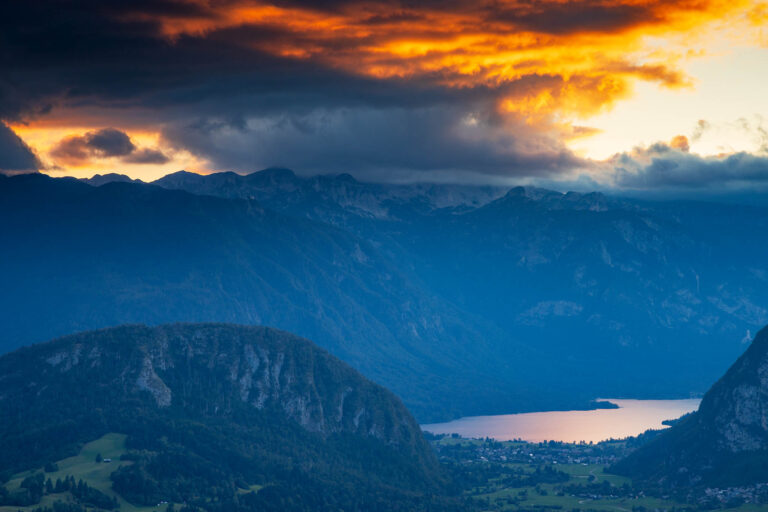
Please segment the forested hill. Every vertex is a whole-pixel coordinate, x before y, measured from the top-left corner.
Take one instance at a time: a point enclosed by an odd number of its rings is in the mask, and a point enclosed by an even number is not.
[[[298,511],[315,506],[320,510],[344,508],[385,509],[388,503],[413,505],[442,490],[444,481],[438,464],[418,425],[397,397],[308,341],[275,329],[218,324],[176,324],[152,328],[135,325],[81,333],[0,356],[0,473],[6,474],[42,466],[77,453],[81,445],[111,432],[127,434],[132,463],[112,475],[114,489],[136,505],[153,505],[164,499],[195,504],[206,510],[264,510],[283,499]],[[266,486],[263,494],[242,494],[254,486]]]
[[[611,471],[629,476],[650,486],[666,488],[715,487],[743,486],[768,481],[768,349],[768,327],[757,334],[749,348],[705,395],[698,411],[686,417],[650,443],[617,464]]]

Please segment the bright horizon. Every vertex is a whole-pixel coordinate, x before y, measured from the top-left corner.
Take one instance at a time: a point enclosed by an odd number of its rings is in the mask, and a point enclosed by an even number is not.
[[[438,8],[350,2],[334,8],[242,1],[212,6],[188,0],[189,13],[143,12],[125,8],[99,14],[110,28],[93,34],[107,48],[90,62],[76,61],[67,74],[53,72],[44,85],[41,76],[20,68],[9,98],[23,98],[0,109],[0,117],[13,132],[3,133],[19,154],[0,168],[10,172],[37,170],[53,176],[87,177],[112,171],[148,181],[182,169],[203,174],[218,171],[247,172],[280,165],[304,174],[346,172],[371,181],[435,181],[593,183],[598,187],[653,190],[761,187],[768,174],[768,100],[762,90],[768,79],[767,3],[760,1],[678,3],[640,1],[462,4]],[[26,49],[18,58],[53,59],[58,66],[77,56],[64,40],[42,42],[53,55]],[[143,45],[145,76],[131,71],[134,57],[111,52],[118,36],[122,44]],[[176,59],[185,63],[183,80],[163,73]],[[668,163],[661,174],[651,165],[659,159]],[[282,35],[265,41],[259,35],[268,30]],[[133,30],[136,34],[115,36],[117,30]],[[164,66],[156,52],[173,59]]]

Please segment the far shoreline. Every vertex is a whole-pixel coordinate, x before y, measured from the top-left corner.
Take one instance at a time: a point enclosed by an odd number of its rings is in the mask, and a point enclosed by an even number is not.
[[[584,441],[593,442],[637,436],[648,430],[659,430],[667,428],[671,422],[698,409],[701,398],[669,399],[662,400],[656,399],[599,398],[592,402],[596,405],[591,409],[575,409],[563,411],[547,411],[463,417],[447,422],[422,424],[421,429],[434,435],[455,434],[468,438],[491,438],[499,441],[522,440],[530,442],[553,441],[570,443]]]

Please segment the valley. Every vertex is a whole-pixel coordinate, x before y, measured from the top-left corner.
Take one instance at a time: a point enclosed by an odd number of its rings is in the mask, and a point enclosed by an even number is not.
[[[591,511],[610,512],[691,511],[705,509],[716,509],[722,512],[750,512],[763,510],[768,499],[768,488],[750,487],[711,490],[692,503],[679,496],[647,495],[645,488],[633,486],[632,479],[610,473],[610,466],[658,432],[649,431],[645,435],[646,439],[634,438],[596,443],[565,443],[559,442],[537,443],[463,438],[459,436],[427,435],[442,464],[451,474],[463,497],[458,499],[466,511],[521,512]],[[132,464],[123,434],[109,433],[99,439],[85,444],[78,455],[55,462],[56,471],[47,471],[42,467],[14,475],[4,485],[11,495],[17,492],[24,478],[40,475],[52,481],[72,477],[116,500],[115,510],[127,512],[164,512],[168,510],[187,510],[184,503],[169,503],[162,499],[156,506],[134,506],[113,490],[110,475],[121,467]],[[0,512],[32,512],[54,506],[55,502],[79,504],[70,492],[46,492],[37,504],[25,506],[0,506]],[[237,491],[241,496],[252,492],[257,493],[271,484],[244,486]],[[96,462],[98,455],[111,461]],[[83,512],[98,508],[83,506]]]
[[[724,489],[714,489],[695,497],[650,492],[641,486],[634,485],[631,479],[611,473],[610,466],[659,433],[650,430],[639,438],[593,443],[533,443],[460,438],[456,436],[429,436],[443,463],[455,468],[461,478],[472,483],[464,492],[473,498],[480,511],[602,511],[606,512],[627,511],[635,512],[712,510],[748,512],[765,510],[768,499],[768,490],[765,486]]]
[[[0,512],[768,512],[768,0],[0,0]]]

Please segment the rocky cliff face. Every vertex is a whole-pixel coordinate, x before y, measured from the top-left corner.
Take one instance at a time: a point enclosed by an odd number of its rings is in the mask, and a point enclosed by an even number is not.
[[[698,411],[680,422],[655,440],[616,465],[615,471],[652,483],[670,487],[691,485],[724,486],[745,485],[768,480],[768,328],[764,328],[757,335],[749,348],[705,395]]]
[[[420,435],[418,425],[396,397],[305,340],[270,328],[233,326],[222,324],[179,324],[158,327],[130,326],[91,332],[65,338],[44,346],[52,352],[35,361],[41,376],[66,378],[71,374],[84,385],[98,384],[120,390],[126,397],[135,396],[143,400],[149,399],[158,408],[188,408],[200,414],[225,417],[240,407],[277,411],[309,431],[326,435],[341,432],[374,437],[394,445],[412,444]],[[31,390],[40,387],[33,376],[29,385]],[[111,371],[119,362],[123,363],[118,371]]]
[[[77,444],[110,432],[137,433],[148,424],[154,424],[158,437],[188,421],[244,436],[253,444],[265,443],[264,439],[282,439],[297,446],[279,446],[276,450],[327,452],[322,445],[338,439],[356,439],[355,443],[371,443],[419,468],[436,468],[435,458],[422,436],[420,428],[398,398],[306,340],[275,329],[217,324],[179,324],[156,327],[124,326],[74,335],[0,356],[0,453],[16,453],[21,445],[34,447],[1,462],[4,467],[14,469],[58,458]]]

